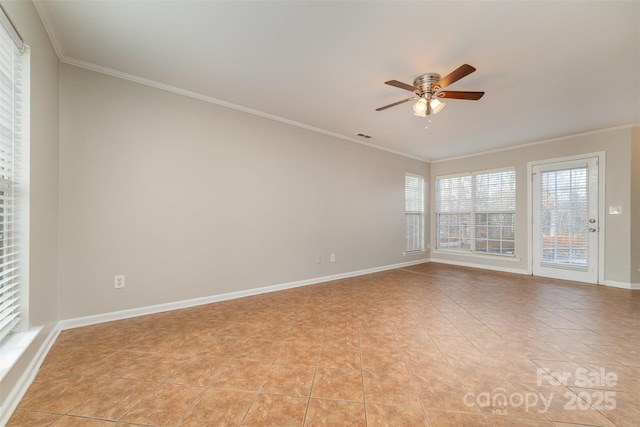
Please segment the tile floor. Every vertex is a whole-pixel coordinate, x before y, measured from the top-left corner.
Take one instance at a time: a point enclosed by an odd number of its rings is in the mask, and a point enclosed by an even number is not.
[[[640,426],[640,292],[429,263],[396,270],[186,309],[63,331],[44,362],[37,377],[9,421],[9,426],[217,426],[236,425],[259,426],[526,426]]]

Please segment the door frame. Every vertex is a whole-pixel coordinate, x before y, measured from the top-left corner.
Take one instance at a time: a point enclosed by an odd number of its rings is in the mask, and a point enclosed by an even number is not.
[[[599,151],[590,153],[532,161],[527,163],[527,218],[528,256],[527,275],[533,275],[533,252],[534,240],[533,231],[533,168],[536,166],[578,160],[584,160],[592,158],[597,158],[598,175],[598,223],[599,227],[598,240],[598,264],[597,262],[598,275],[597,284],[602,285],[604,283],[605,249],[605,227],[606,223],[605,208],[605,151]]]

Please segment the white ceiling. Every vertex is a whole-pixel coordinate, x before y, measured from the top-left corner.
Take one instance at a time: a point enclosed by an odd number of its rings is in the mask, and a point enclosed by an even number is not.
[[[124,1],[46,0],[35,4],[61,61],[90,68],[199,97],[203,99],[430,161],[455,157],[594,130],[640,122],[640,1],[511,1],[252,1]],[[374,109],[411,96],[410,92],[383,84],[392,79],[411,84],[416,76],[429,72],[446,75],[464,63],[472,64],[478,71],[449,86],[450,90],[486,91],[480,101],[448,100],[446,108],[425,128],[427,119],[413,116],[410,102],[379,112]],[[360,132],[373,136],[366,141],[354,135]]]

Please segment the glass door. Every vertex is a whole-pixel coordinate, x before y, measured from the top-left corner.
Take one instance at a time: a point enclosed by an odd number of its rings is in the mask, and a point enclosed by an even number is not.
[[[533,262],[533,275],[594,283],[598,283],[598,236],[599,232],[598,177],[598,158],[586,159],[537,165],[533,167]]]

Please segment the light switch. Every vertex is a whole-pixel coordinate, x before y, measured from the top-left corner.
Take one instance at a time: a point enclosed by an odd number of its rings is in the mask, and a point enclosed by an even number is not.
[[[609,214],[612,215],[618,215],[622,214],[623,211],[622,206],[610,206],[609,209]]]

